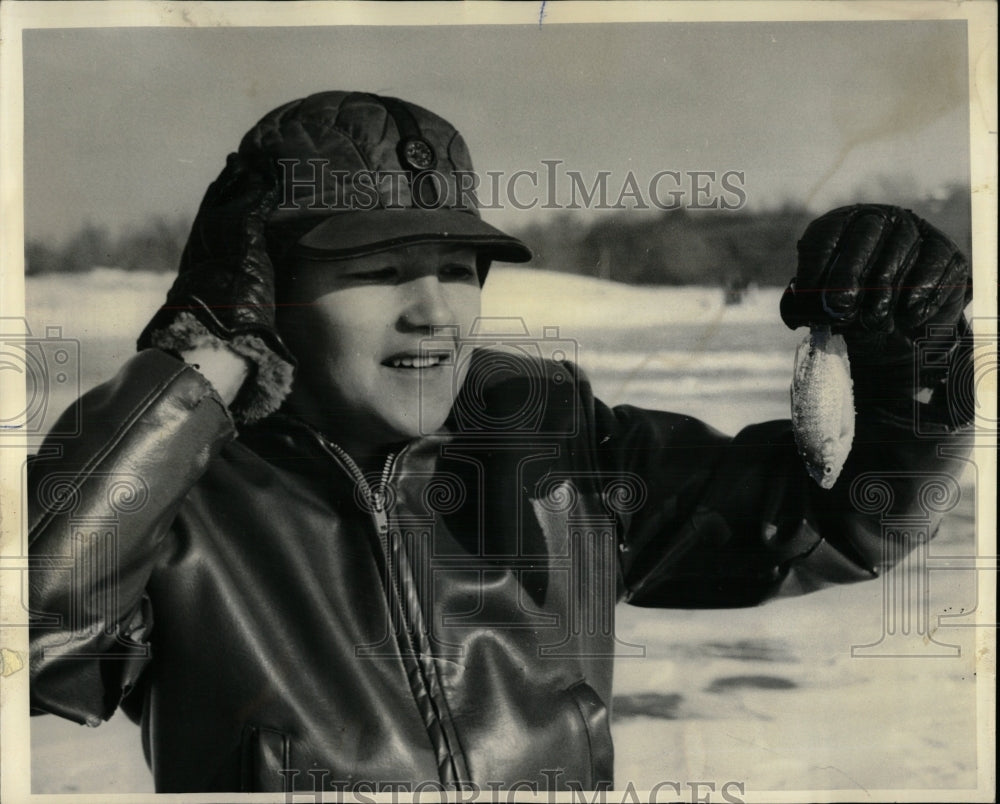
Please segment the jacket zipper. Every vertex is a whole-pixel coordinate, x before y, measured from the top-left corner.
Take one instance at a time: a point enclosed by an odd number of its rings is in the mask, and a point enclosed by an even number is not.
[[[380,536],[385,536],[389,529],[387,513],[385,509],[385,495],[383,490],[386,488],[397,454],[389,452],[383,467],[378,490],[373,490],[361,470],[345,450],[333,442],[323,439],[324,445],[336,455],[343,467],[352,477],[358,485],[366,501],[370,507]]]
[[[424,676],[422,665],[423,651],[418,649],[414,632],[414,625],[407,611],[400,584],[398,562],[394,560],[392,546],[389,541],[389,530],[388,513],[385,508],[386,498],[384,492],[397,459],[406,448],[397,453],[389,453],[383,466],[378,490],[373,490],[359,467],[343,448],[317,433],[318,439],[335,460],[356,482],[371,510],[386,564],[387,571],[395,598],[395,607],[402,622],[407,648],[417,664],[417,669],[428,697],[433,702],[428,681]],[[454,755],[449,745],[447,749],[457,782],[462,780]],[[406,561],[402,553],[403,548],[400,544],[401,555],[399,561]],[[445,736],[446,743],[451,741]],[[435,716],[440,720],[440,713]]]
[[[383,466],[378,490],[373,490],[359,467],[346,451],[334,442],[321,437],[321,442],[356,482],[371,510],[372,515],[387,564],[387,572],[400,608],[400,613],[410,650],[415,653],[409,619],[402,608],[403,599],[397,572],[394,566],[391,547],[389,543],[389,528],[388,515],[385,507],[386,497],[384,492],[397,457],[398,453],[389,453]]]

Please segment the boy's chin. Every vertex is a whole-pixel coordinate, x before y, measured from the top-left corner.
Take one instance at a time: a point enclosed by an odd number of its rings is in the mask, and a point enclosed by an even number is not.
[[[421,437],[435,434],[441,430],[449,416],[451,408],[447,407],[435,407],[431,409],[424,408],[409,415],[394,418],[391,423],[387,422],[392,433],[392,441],[410,441]]]

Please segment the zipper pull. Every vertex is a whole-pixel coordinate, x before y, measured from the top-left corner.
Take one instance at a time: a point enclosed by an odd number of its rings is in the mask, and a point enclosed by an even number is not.
[[[370,497],[377,527],[380,535],[387,534],[389,529],[388,518],[385,509],[386,498],[387,496],[385,492],[395,458],[395,454],[391,453],[387,457],[382,472],[380,482],[379,489],[370,491]]]
[[[373,507],[373,512],[378,531],[380,535],[388,534],[389,529],[389,525],[387,516],[384,510],[380,507]]]

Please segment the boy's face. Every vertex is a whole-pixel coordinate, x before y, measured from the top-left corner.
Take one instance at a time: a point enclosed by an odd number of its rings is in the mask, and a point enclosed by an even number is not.
[[[476,252],[471,248],[426,243],[350,259],[332,260],[295,260],[288,268],[291,279],[283,286],[278,308],[278,328],[299,363],[290,400],[295,409],[341,443],[377,445],[410,439],[442,425],[464,380],[464,368],[456,366],[457,337],[449,342],[434,332],[441,327],[455,328],[456,336],[466,337],[480,310],[480,286],[476,268]],[[432,349],[424,340],[436,334]]]

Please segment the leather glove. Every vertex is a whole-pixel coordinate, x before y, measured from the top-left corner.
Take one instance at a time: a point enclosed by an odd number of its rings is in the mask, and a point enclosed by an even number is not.
[[[276,175],[267,165],[251,166],[243,156],[233,153],[228,156],[226,167],[208,189],[197,214],[180,263],[179,272],[165,302],[138,338],[138,349],[154,346],[174,352],[208,344],[231,350],[250,360],[251,372],[230,408],[237,422],[252,422],[276,410],[290,389],[295,361],[275,329],[274,274],[265,236],[268,217],[276,205],[280,188]]]
[[[890,205],[860,204],[834,209],[810,223],[798,243],[798,271],[781,298],[780,314],[787,327],[828,326],[847,342],[857,409],[876,407],[912,417],[914,398],[924,389],[938,409],[937,417],[950,426],[963,425],[968,413],[948,400],[971,395],[970,388],[954,388],[955,381],[971,379],[972,335],[962,313],[972,296],[972,280],[968,260],[948,237],[909,210]]]

